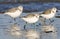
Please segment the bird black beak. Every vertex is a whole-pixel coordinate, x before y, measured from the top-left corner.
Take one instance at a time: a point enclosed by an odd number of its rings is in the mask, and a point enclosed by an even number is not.
[[[58,12],[58,11],[59,10],[55,11]]]

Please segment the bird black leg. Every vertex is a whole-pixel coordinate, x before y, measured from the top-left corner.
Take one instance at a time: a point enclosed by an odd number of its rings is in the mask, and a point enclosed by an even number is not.
[[[24,30],[26,30],[26,25],[24,25]]]
[[[55,21],[50,19],[49,18],[50,23],[49,24],[53,23]]]
[[[15,17],[14,20],[15,21],[16,21]]]
[[[43,18],[39,20],[42,22],[38,25],[42,25],[42,26],[46,25],[46,20],[47,19]]]
[[[27,21],[26,24],[24,26],[24,30],[26,30]]]
[[[35,25],[35,23],[32,24]]]
[[[12,18],[14,19],[14,24],[18,24],[16,22],[16,18]]]
[[[34,25],[35,26],[35,23],[33,23],[32,26]],[[34,27],[34,28],[35,28],[36,27]]]
[[[40,23],[39,23],[38,26],[42,24]]]
[[[44,17],[43,24],[44,25],[46,25],[46,19]]]

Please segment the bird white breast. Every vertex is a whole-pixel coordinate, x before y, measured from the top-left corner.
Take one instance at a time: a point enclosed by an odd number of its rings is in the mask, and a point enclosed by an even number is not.
[[[29,23],[33,23],[37,22],[39,18],[37,17],[34,17],[30,18],[22,18],[23,20]]]
[[[6,14],[14,18],[18,17],[22,12],[18,10],[12,13],[13,12],[7,12],[4,14]]]
[[[41,16],[47,19],[53,18],[54,17],[56,13],[52,13],[50,14],[41,14]]]

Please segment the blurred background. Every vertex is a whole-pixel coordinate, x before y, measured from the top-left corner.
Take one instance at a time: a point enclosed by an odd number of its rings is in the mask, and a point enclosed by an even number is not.
[[[0,3],[23,3],[26,2],[24,3],[31,2],[60,2],[60,0],[0,0]]]

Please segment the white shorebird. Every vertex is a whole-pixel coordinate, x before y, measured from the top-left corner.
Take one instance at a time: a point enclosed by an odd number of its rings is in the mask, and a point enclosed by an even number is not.
[[[50,19],[54,17],[56,13],[57,9],[58,8],[54,7],[50,9],[48,9],[39,15],[45,19],[49,19],[50,21],[51,23],[52,21]],[[44,21],[45,21],[45,20],[44,19]]]
[[[39,19],[39,14],[28,14],[25,16],[19,17],[22,19],[27,23],[25,24],[29,23],[33,23],[32,24],[36,23]],[[24,30],[26,27],[26,25],[24,25]]]
[[[23,10],[23,6],[19,6],[14,8],[13,8],[6,11],[4,14],[6,14],[10,16],[15,20],[15,18],[20,16]]]

